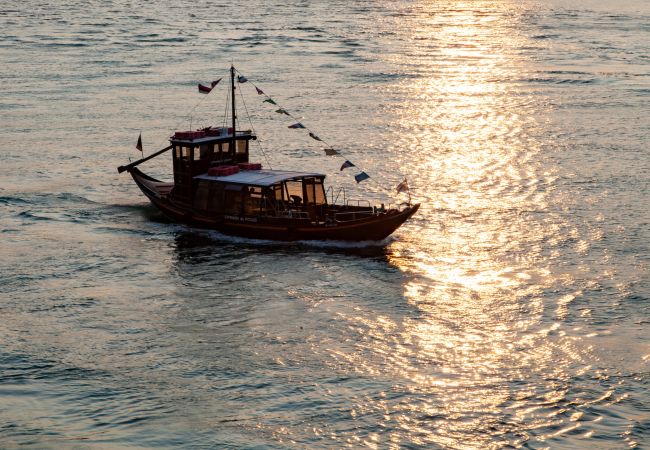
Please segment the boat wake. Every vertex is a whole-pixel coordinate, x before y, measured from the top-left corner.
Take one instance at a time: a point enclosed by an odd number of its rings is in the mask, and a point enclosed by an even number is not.
[[[376,241],[369,240],[365,241],[318,240],[279,241],[275,240],[250,238],[244,237],[227,235],[217,231],[190,228],[195,235],[203,235],[211,240],[231,244],[240,244],[261,245],[270,247],[297,248],[309,247],[320,248],[338,248],[347,249],[370,248],[383,248],[396,240],[396,237],[390,236],[382,240]]]

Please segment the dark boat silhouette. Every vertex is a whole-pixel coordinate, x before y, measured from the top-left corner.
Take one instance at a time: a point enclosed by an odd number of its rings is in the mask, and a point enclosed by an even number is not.
[[[391,234],[419,209],[419,204],[404,203],[398,207],[370,206],[369,202],[346,202],[342,204],[328,203],[324,182],[326,176],[320,173],[262,169],[261,164],[249,163],[249,143],[257,137],[250,131],[236,130],[235,99],[235,68],[230,67],[232,127],[209,128],[188,132],[177,132],[171,137],[169,146],[147,157],[118,168],[119,173],[129,171],[138,186],[153,204],[172,220],[192,226],[216,230],[225,234],[260,239],[283,240],[332,240],[353,241],[382,240]],[[172,149],[174,182],[160,181],[142,172],[137,166]]]

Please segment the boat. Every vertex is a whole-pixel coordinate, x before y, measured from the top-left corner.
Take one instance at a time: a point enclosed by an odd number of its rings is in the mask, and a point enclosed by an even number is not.
[[[215,230],[223,234],[258,239],[288,241],[315,240],[360,241],[380,241],[389,236],[419,209],[420,203],[412,204],[409,191],[409,201],[396,206],[373,206],[367,201],[349,201],[344,194],[342,203],[337,203],[341,195],[334,196],[334,190],[325,188],[325,173],[266,169],[260,164],[249,162],[250,142],[257,138],[253,131],[236,129],[235,68],[230,66],[230,126],[209,127],[194,131],[177,131],[170,137],[168,146],[152,154],[118,168],[118,173],[129,172],[136,184],[153,205],[174,221],[194,227]],[[139,165],[168,151],[172,153],[173,181],[167,182],[158,180],[140,170]],[[202,93],[211,88],[199,85],[199,89]],[[142,150],[140,137],[137,147]],[[239,75],[238,82],[246,79]],[[369,176],[363,172],[362,179]]]

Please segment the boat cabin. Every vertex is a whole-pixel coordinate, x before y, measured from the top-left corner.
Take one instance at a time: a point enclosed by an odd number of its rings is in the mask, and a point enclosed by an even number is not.
[[[211,215],[216,214],[237,217],[290,217],[320,221],[323,217],[323,208],[327,203],[324,185],[325,175],[316,173],[256,169],[240,171],[234,174],[223,176],[204,174],[195,177],[196,188],[193,206],[195,210],[204,211]]]
[[[257,138],[251,131],[237,131],[233,141],[232,128],[220,127],[194,131],[178,131],[170,138],[170,142],[173,147],[174,198],[187,203],[191,203],[193,188],[193,178],[198,175],[207,173],[211,167],[230,165],[235,165],[239,163],[247,163],[249,159],[249,141]]]

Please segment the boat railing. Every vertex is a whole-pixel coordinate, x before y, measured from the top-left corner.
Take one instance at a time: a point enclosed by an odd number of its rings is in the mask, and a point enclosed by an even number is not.
[[[309,219],[309,215],[306,211],[294,210],[280,210],[276,212],[274,217],[280,218],[299,219]]]
[[[373,208],[366,209],[346,212],[340,212],[335,214],[335,218],[337,222],[346,222],[358,220],[370,217],[375,214]]]
[[[384,213],[391,211],[396,211],[400,212],[407,208],[408,208],[412,205],[411,204],[407,202],[403,202],[395,205],[391,203],[387,204],[383,203],[379,206],[374,207],[374,209],[377,214]]]
[[[365,208],[372,210],[372,206],[368,200],[347,200],[346,205],[346,206],[350,207]]]
[[[346,201],[346,192],[344,187],[340,187],[336,193],[336,198],[335,195],[335,191],[333,187],[334,186],[328,186],[327,190],[326,191],[326,198],[329,193],[331,200],[330,204],[334,205],[335,204],[336,204],[338,200],[341,195],[343,196],[343,202],[345,205]]]
[[[411,203],[407,202],[404,202],[397,204],[394,209],[401,212],[403,210],[412,206]],[[393,210],[393,205],[389,205],[391,210],[392,208]]]

